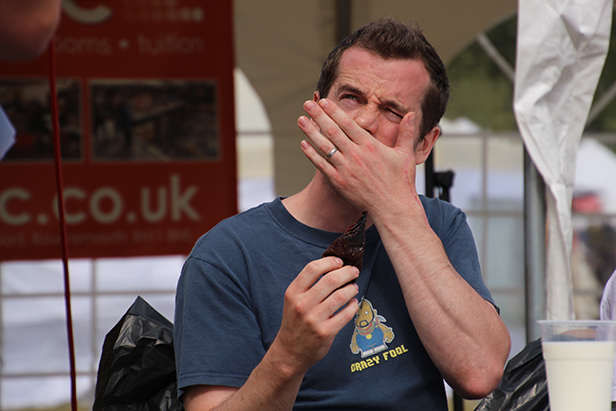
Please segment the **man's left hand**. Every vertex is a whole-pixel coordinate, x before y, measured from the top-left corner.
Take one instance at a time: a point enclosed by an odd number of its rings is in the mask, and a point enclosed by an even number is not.
[[[415,169],[416,165],[414,148],[416,131],[415,122],[415,113],[411,112],[407,113],[400,122],[398,134],[394,147],[389,147],[361,127],[346,113],[330,100],[322,99],[318,103],[308,100],[303,106],[310,118],[303,116],[298,120],[298,125],[311,142],[303,141],[301,146],[306,156],[329,180],[339,193],[363,212],[379,206],[380,201],[390,203],[396,199],[407,202],[410,196],[416,198],[417,194],[415,186]],[[331,156],[327,156],[334,148],[338,148]]]

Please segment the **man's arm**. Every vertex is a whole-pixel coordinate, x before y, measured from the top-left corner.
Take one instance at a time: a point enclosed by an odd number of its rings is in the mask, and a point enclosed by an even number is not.
[[[409,213],[376,213],[374,220],[395,269],[403,291],[407,307],[423,344],[445,379],[458,393],[467,398],[481,398],[491,392],[500,382],[504,365],[510,350],[510,340],[506,329],[493,305],[481,297],[456,271],[449,261],[440,240],[423,219],[424,212],[422,205],[412,205]]]
[[[61,0],[1,0],[0,5],[0,59],[9,60],[25,60],[34,58],[44,51],[58,23],[60,15]]]
[[[414,146],[415,114],[410,112],[401,120],[396,147],[388,147],[378,141],[355,123],[338,106],[322,99],[319,105],[307,104],[307,111],[314,122],[301,122],[300,126],[313,145],[303,142],[302,148],[307,156],[345,198],[360,210],[367,211],[378,230],[398,277],[412,321],[427,351],[447,382],[462,395],[468,398],[478,398],[486,395],[498,385],[510,347],[509,334],[494,307],[480,296],[453,268],[439,239],[430,227],[415,188],[415,167],[427,157],[438,135],[438,128],[434,129],[418,146]],[[327,161],[312,146],[318,147],[322,152],[328,152],[333,144],[340,148],[339,152]]]
[[[358,302],[353,298],[358,292],[357,285],[348,283],[358,277],[360,271],[351,266],[344,266],[339,258],[328,257],[310,262],[285,291],[282,323],[279,332],[267,352],[241,388],[214,386],[195,386],[188,388],[183,398],[186,411],[233,410],[268,410],[275,411],[292,409],[304,375],[309,368],[327,354],[336,335],[356,315]]]

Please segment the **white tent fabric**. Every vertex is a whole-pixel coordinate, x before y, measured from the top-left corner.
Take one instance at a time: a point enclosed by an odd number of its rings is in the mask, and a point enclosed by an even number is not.
[[[547,295],[546,306],[548,319],[573,319],[574,315],[572,294],[570,258],[572,242],[571,205],[578,147],[599,77],[603,67],[609,43],[613,0],[519,0],[517,53],[514,98],[514,110],[520,131],[529,155],[546,183],[547,227],[546,285]]]

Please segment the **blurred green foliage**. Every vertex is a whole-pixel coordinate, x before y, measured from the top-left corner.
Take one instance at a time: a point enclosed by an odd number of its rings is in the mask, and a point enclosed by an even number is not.
[[[453,59],[448,66],[452,94],[446,115],[447,119],[466,118],[474,122],[486,131],[505,132],[517,131],[513,108],[513,83],[490,58],[477,41],[474,41]],[[484,33],[512,68],[515,68],[516,46],[517,16],[513,16]],[[595,101],[601,98],[616,82],[616,25],[612,25],[611,40],[605,65],[595,93]],[[586,128],[586,132],[601,133],[616,133],[616,97],[607,106]]]

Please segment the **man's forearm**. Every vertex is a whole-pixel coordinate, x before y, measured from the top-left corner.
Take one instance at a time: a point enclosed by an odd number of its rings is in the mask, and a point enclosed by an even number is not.
[[[375,216],[375,222],[398,277],[410,315],[421,339],[432,359],[450,385],[466,397],[481,397],[492,391],[500,380],[505,361],[509,352],[510,342],[508,332],[493,306],[482,298],[457,272],[451,264],[438,237],[430,228],[420,209],[415,208],[415,215],[392,216],[390,212]]]
[[[184,404],[187,411],[257,411],[261,410],[276,411],[287,411],[293,408],[303,377],[304,373],[298,373],[291,369],[277,353],[275,348],[268,351],[261,362],[253,371],[244,385],[238,389],[222,389],[203,387],[193,387],[185,395]]]

